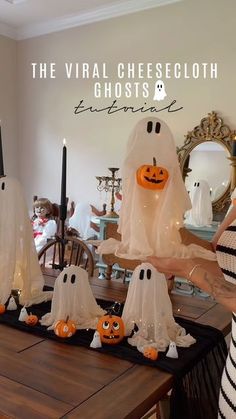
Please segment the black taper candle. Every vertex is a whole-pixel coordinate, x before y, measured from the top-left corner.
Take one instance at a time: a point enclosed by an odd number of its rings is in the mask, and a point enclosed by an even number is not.
[[[60,219],[62,220],[66,220],[67,215],[67,211],[66,192],[66,187],[67,167],[67,152],[66,143],[64,139],[63,144],[62,163],[62,167],[61,186],[61,193],[60,212]]]
[[[1,128],[1,120],[0,122],[0,177],[5,176],[4,171],[3,153],[2,141]]]
[[[232,142],[232,156],[236,156],[236,136],[234,136]]]

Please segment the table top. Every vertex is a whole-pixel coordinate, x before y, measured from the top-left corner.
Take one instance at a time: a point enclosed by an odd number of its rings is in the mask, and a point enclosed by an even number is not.
[[[85,419],[95,417],[99,419],[119,419],[124,418],[137,419],[144,415],[155,403],[171,389],[173,379],[172,375],[155,368],[134,364],[130,362],[80,347],[66,347],[66,354],[69,363],[73,360],[79,373],[75,388],[71,390],[69,383],[64,388],[63,402],[73,403],[74,408],[67,412],[66,418],[81,418]],[[231,314],[214,301],[192,296],[172,295],[173,310],[175,315],[218,328],[226,335],[230,332],[231,322]],[[91,287],[95,297],[110,300],[121,302],[125,301],[128,285],[116,280],[108,281],[90,278]],[[42,343],[49,353],[58,356],[60,344],[47,340]],[[54,279],[46,275],[46,283],[52,286]],[[36,356],[40,354],[40,343],[36,352]],[[55,394],[60,399],[61,395]]]
[[[199,230],[205,231],[216,232],[220,224],[219,222],[215,222],[213,221],[211,225],[205,226],[195,226],[187,223],[184,225],[186,229],[193,230]]]

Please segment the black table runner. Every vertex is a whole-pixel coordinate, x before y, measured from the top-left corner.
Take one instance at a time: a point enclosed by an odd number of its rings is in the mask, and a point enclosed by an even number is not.
[[[227,354],[227,350],[223,334],[218,330],[212,327],[203,325],[181,318],[175,318],[178,324],[185,328],[187,333],[189,333],[196,339],[196,343],[188,348],[177,348],[179,357],[178,359],[173,359],[167,358],[163,352],[159,352],[158,360],[154,361],[145,358],[136,348],[129,345],[126,338],[117,345],[113,345],[103,344],[103,347],[98,349],[91,349],[90,344],[93,338],[94,330],[77,330],[76,334],[70,338],[60,338],[55,335],[53,331],[47,331],[47,328],[39,323],[33,327],[19,321],[18,318],[22,307],[20,305],[17,310],[12,311],[8,311],[0,315],[0,322],[24,331],[57,341],[64,344],[79,345],[89,348],[89,350],[94,350],[127,360],[133,363],[148,365],[159,368],[174,375],[174,385],[171,397],[171,419],[217,419],[217,413],[218,397],[221,377]],[[27,308],[28,313],[36,314],[40,318],[51,310],[51,302],[46,302]],[[112,302],[101,300],[97,300],[98,304],[105,309],[111,306]]]

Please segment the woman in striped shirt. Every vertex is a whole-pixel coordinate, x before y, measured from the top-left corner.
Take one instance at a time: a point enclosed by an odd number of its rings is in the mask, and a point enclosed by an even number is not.
[[[219,409],[218,418],[223,419],[236,419],[236,207],[234,206],[221,225],[214,237],[212,243],[212,249],[216,252],[217,262],[213,262],[202,259],[187,259],[165,258],[149,257],[148,262],[152,263],[157,270],[168,275],[174,275],[188,279],[198,287],[210,294],[220,303],[232,312],[232,337],[228,356],[222,378],[219,401]]]

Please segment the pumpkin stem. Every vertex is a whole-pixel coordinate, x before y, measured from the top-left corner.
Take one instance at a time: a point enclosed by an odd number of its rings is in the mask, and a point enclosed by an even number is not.
[[[67,316],[65,322],[66,324],[68,322],[69,318],[69,316]]]
[[[153,157],[153,166],[156,166],[156,159],[157,158]]]

